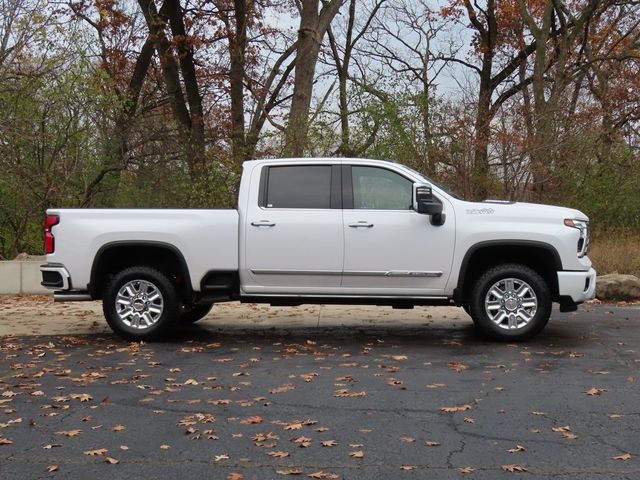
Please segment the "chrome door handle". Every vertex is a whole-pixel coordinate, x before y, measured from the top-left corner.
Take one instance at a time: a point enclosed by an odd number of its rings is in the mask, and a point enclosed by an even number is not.
[[[272,227],[276,225],[276,224],[271,222],[267,220],[262,220],[258,222],[251,222],[251,225],[257,227]]]
[[[372,228],[374,225],[371,223],[366,222],[368,221],[360,221],[356,223],[352,223],[348,224],[349,227],[356,228]]]

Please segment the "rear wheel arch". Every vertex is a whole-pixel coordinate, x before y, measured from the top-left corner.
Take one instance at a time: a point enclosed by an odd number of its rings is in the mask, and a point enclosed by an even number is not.
[[[134,265],[150,267],[162,272],[175,283],[178,292],[183,301],[189,302],[193,295],[193,291],[188,266],[184,257],[177,247],[169,243],[152,241],[117,241],[104,244],[96,253],[91,270],[90,282],[88,289],[93,299],[101,299],[111,278],[121,271]]]
[[[473,287],[480,276],[490,268],[503,264],[521,264],[534,270],[543,278],[549,287],[554,300],[558,300],[558,288],[557,271],[563,270],[560,256],[557,251],[552,245],[542,242],[522,240],[512,240],[506,241],[498,240],[492,241],[480,242],[469,248],[462,261],[457,285],[454,296],[457,304],[467,306],[470,300]]]

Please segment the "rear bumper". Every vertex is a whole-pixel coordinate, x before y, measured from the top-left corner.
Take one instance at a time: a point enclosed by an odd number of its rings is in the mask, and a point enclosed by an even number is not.
[[[570,297],[576,304],[581,303],[594,298],[596,286],[596,273],[595,269],[591,268],[587,271],[565,271],[557,272],[558,278],[558,292],[560,297]]]
[[[68,290],[72,287],[70,274],[62,264],[50,263],[40,265],[40,269],[43,280],[41,285],[46,288],[58,290]]]

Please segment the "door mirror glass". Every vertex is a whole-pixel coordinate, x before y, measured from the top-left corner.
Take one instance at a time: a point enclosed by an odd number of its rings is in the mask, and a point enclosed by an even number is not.
[[[432,188],[431,185],[425,184],[414,184],[414,192],[415,204],[414,208],[418,213],[432,216],[441,214],[443,207],[441,202],[433,196]]]

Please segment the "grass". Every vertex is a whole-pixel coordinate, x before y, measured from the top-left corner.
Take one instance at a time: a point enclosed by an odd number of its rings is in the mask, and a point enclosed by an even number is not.
[[[617,273],[632,274],[640,277],[640,232],[618,231],[612,232],[599,232],[595,234],[591,240],[589,251],[589,255],[599,275],[617,272]]]

